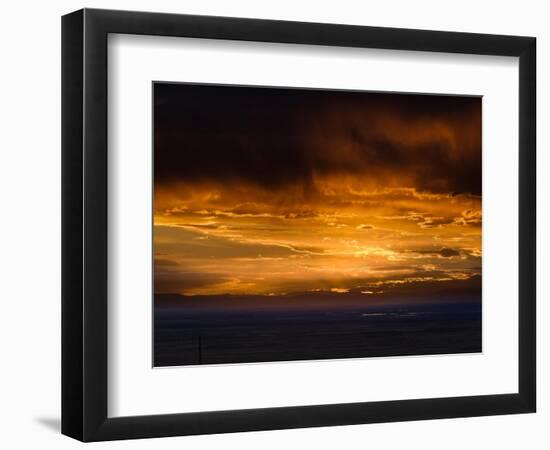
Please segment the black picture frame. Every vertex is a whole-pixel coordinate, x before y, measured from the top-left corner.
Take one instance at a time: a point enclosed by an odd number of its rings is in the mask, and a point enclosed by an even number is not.
[[[478,34],[235,18],[84,9],[62,17],[62,433],[83,441],[93,441],[307,427],[447,418],[535,412],[536,406],[536,93],[536,38],[530,37]],[[493,395],[320,405],[109,418],[107,414],[108,385],[107,376],[107,122],[107,38],[109,33],[183,37],[333,46],[510,56],[519,57],[519,316],[519,392]]]

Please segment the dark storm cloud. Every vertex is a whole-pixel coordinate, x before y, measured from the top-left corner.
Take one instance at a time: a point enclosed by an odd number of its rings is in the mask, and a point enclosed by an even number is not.
[[[415,253],[424,255],[435,256],[440,256],[444,258],[450,258],[460,256],[460,251],[452,248],[442,248],[440,249],[426,249],[408,250],[407,253]]]
[[[447,258],[460,255],[460,252],[454,249],[448,248],[442,248],[439,252],[439,254],[443,257]]]
[[[481,98],[445,96],[390,94],[336,91],[257,88],[176,84],[154,84],[154,99],[155,183],[160,185],[175,183],[245,183],[265,189],[275,189],[289,185],[300,188],[305,195],[313,194],[315,176],[348,175],[399,182],[426,191],[481,194]]]

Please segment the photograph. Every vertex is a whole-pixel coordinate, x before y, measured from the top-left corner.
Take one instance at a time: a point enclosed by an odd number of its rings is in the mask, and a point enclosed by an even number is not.
[[[472,96],[259,86],[156,82],[152,82],[153,164],[153,367],[423,355],[482,353],[482,96]]]
[[[541,105],[550,101],[550,64],[550,29],[543,2],[528,0],[504,6],[497,0],[447,6],[433,0],[382,2],[339,2],[163,1],[126,0],[74,2],[33,0],[3,4],[2,137],[3,255],[2,392],[0,448],[73,450],[94,442],[94,449],[293,450],[364,450],[365,446],[386,450],[549,449],[550,389],[539,389],[550,364],[550,310],[539,306],[550,293],[550,203],[550,154],[540,142],[550,143],[550,126],[540,126]]]

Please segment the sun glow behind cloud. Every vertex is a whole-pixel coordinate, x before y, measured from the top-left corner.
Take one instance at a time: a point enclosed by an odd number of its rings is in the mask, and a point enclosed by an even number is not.
[[[422,198],[413,190],[387,190],[365,193],[363,202],[359,196],[340,189],[337,197],[337,205],[333,205],[330,198],[318,199],[312,204],[301,203],[299,207],[272,207],[272,201],[242,203],[233,198],[226,199],[223,193],[200,192],[177,201],[177,206],[155,212],[155,245],[158,282],[156,292],[175,292],[189,294],[263,294],[324,289],[334,292],[345,292],[349,289],[412,281],[458,279],[480,274],[481,242],[480,220],[467,222],[463,218],[472,216],[472,211],[480,212],[480,198],[468,195],[439,195],[428,200]]]
[[[367,297],[379,295],[396,286],[410,286],[421,292],[423,285],[473,279],[481,274],[481,176],[480,99],[426,99],[422,96],[385,96],[366,94],[352,96],[293,92],[274,98],[272,90],[243,88],[193,89],[187,85],[184,90],[167,88],[155,93],[155,200],[154,223],[155,261],[155,293],[177,293],[190,295],[250,294],[271,296],[324,291],[342,295],[355,292]]]

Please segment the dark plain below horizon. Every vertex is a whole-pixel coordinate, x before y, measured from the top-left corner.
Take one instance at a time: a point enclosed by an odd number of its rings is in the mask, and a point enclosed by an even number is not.
[[[481,296],[469,294],[458,296],[443,295],[428,299],[395,297],[389,301],[365,302],[353,295],[326,293],[327,298],[323,299],[311,294],[307,297],[299,296],[270,297],[254,296],[201,296],[155,295],[154,326],[154,367],[211,364],[265,362],[399,356],[473,353],[482,352],[481,318]],[[333,299],[337,296],[342,297],[337,304]]]

